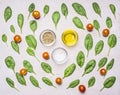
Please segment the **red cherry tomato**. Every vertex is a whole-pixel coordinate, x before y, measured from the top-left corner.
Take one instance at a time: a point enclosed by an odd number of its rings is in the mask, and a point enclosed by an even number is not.
[[[20,35],[15,35],[14,37],[14,41],[17,43],[19,43],[23,40],[22,39]]]
[[[100,70],[100,74],[104,76],[105,76],[107,72],[106,69],[103,68]]]
[[[23,76],[27,74],[27,70],[24,68],[23,67],[20,71],[20,74]]]
[[[86,91],[86,87],[83,85],[79,85],[79,90],[82,94],[83,93]]]
[[[39,19],[40,17],[40,12],[36,10],[34,11],[33,11],[32,15],[35,19]]]
[[[58,85],[61,85],[62,84],[62,80],[59,76],[58,78],[55,79],[57,80],[55,80]]]
[[[47,52],[43,52],[42,57],[47,60],[50,58],[49,53]]]
[[[88,31],[92,31],[94,27],[91,23],[88,23],[86,27],[86,28]]]
[[[110,31],[108,29],[104,29],[102,32],[102,34],[105,38],[106,37],[108,36]]]

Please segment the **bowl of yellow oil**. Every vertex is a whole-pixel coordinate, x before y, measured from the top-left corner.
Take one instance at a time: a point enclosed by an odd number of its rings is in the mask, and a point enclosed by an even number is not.
[[[62,34],[62,39],[63,43],[67,46],[73,46],[77,43],[78,39],[78,35],[76,31],[71,29],[67,30],[65,30]]]

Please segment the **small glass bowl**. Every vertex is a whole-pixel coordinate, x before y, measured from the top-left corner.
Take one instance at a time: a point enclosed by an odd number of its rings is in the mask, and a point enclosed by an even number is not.
[[[43,31],[42,32],[40,35],[40,42],[45,46],[49,46],[53,45],[56,41],[56,37],[55,33],[51,30],[49,29],[47,29]]]
[[[52,60],[57,64],[63,64],[67,61],[68,57],[68,53],[67,52],[64,48],[59,47],[55,49],[52,51],[51,57],[52,55]]]
[[[76,31],[71,29],[67,30],[66,30],[62,33],[62,37],[61,35],[63,43],[67,46],[73,46],[77,43],[78,39],[78,35]]]

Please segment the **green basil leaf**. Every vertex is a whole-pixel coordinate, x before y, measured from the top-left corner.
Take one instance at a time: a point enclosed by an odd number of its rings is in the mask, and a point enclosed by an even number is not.
[[[96,61],[93,59],[91,60],[86,64],[83,75],[81,76],[85,76],[84,75],[89,73],[93,71],[96,65]]]
[[[103,49],[104,45],[104,43],[101,39],[100,41],[98,41],[95,47],[95,55],[97,55],[101,53]]]
[[[10,25],[10,28],[11,32],[15,34],[15,29],[14,25]]]
[[[116,14],[116,8],[114,4],[110,4],[109,7],[111,11],[115,18],[116,18],[115,12]]]
[[[112,19],[109,17],[106,18],[106,23],[108,29],[109,27],[109,30],[112,26]]]
[[[63,79],[70,76],[71,75],[72,75],[76,68],[76,65],[73,63],[67,67],[64,71],[64,75]]]
[[[49,86],[52,86],[56,88],[53,84],[51,80],[50,79],[46,77],[42,77],[42,81]]]
[[[32,13],[33,12],[35,8],[35,4],[33,3],[31,3],[28,8],[29,13]]]
[[[34,48],[28,47],[26,50],[27,53],[31,56],[35,57],[35,59],[39,62],[41,61],[36,57],[35,52],[33,49]]]
[[[107,62],[107,57],[104,57],[100,59],[98,63],[98,70],[103,67],[104,67]]]
[[[78,3],[73,3],[72,6],[77,13],[82,16],[86,17],[88,19],[85,8],[80,4]]]
[[[8,77],[6,79],[7,84],[12,88],[13,88],[18,91],[19,91],[15,86],[14,81]]]
[[[116,46],[117,42],[117,38],[115,34],[111,34],[108,38],[108,41],[107,41],[109,48],[108,55],[108,57],[111,49],[112,48],[114,48]]]
[[[28,18],[29,20],[30,15],[35,9],[35,4],[33,3],[31,3],[28,8],[29,13]]]
[[[99,22],[96,20],[94,20],[93,22],[94,28],[98,31],[99,37],[100,35],[100,31],[99,33],[100,26]]]
[[[83,66],[85,62],[85,57],[84,52],[80,51],[77,55],[77,56],[76,60],[78,65],[81,67],[83,67]]]
[[[26,81],[23,76],[18,73],[16,73],[16,77],[18,82],[22,85],[26,86]]]
[[[71,88],[75,88],[78,84],[79,86],[80,80],[78,79],[75,80],[69,83],[69,87],[68,85],[67,89]]]
[[[115,58],[111,59],[109,63],[107,64],[106,69],[107,71],[112,69],[112,68],[114,64],[114,59]]]
[[[45,17],[49,12],[49,6],[47,5],[45,5],[43,10],[44,16]]]
[[[29,61],[25,60],[23,61],[23,65],[27,71],[27,72],[36,74],[33,69],[33,67],[31,63]]]
[[[54,75],[52,72],[52,68],[48,63],[42,62],[41,65],[42,69],[47,73],[49,73],[53,75]]]
[[[31,20],[30,23],[30,29],[31,29],[34,34],[37,29],[37,22],[35,20]]]
[[[99,91],[101,91],[105,88],[111,88],[114,84],[116,81],[116,77],[115,76],[111,76],[109,77],[105,80],[103,84],[103,88],[101,88],[101,90]]]
[[[73,22],[76,27],[84,30],[84,27],[82,22],[78,17],[74,17],[72,20]]]
[[[24,18],[23,14],[18,14],[17,21],[19,27],[22,34],[22,29],[24,22]]]
[[[35,37],[32,35],[27,35],[25,38],[26,42],[28,46],[34,49],[36,49],[37,45],[37,41]]]
[[[58,11],[54,11],[56,12],[53,12],[52,17],[53,23],[55,24],[55,28],[57,28],[58,23],[60,19],[60,13]]]
[[[67,18],[68,13],[68,9],[66,4],[64,3],[62,3],[61,8],[62,14]]]
[[[88,87],[92,87],[95,83],[96,80],[94,76],[90,78],[88,82]]]
[[[98,14],[101,18],[101,11],[100,7],[97,2],[93,2],[92,5],[93,8],[96,14]]]
[[[12,9],[8,6],[7,6],[4,11],[4,18],[6,22],[11,18],[12,14]]]
[[[84,41],[85,48],[87,49],[87,57],[89,55],[89,51],[92,49],[93,45],[93,39],[91,35],[92,34],[87,34]]]
[[[11,45],[14,51],[15,51],[19,54],[20,54],[19,47],[19,46],[16,42],[12,41],[11,40]]]
[[[35,56],[35,53],[33,49],[29,47],[26,49],[26,52],[31,56]]]
[[[4,34],[2,36],[2,40],[5,44],[6,42],[6,44],[8,47],[7,42],[7,36],[8,35]]]
[[[30,80],[32,84],[36,87],[40,88],[38,80],[33,76],[30,76]]]
[[[13,57],[11,56],[7,56],[5,59],[5,63],[8,68],[13,70],[14,74],[15,72],[15,62]]]

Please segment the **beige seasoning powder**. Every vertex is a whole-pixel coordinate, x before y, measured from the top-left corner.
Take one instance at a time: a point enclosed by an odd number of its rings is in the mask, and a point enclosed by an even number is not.
[[[53,42],[55,38],[53,34],[54,33],[49,32],[45,32],[42,37],[42,39],[44,43],[45,44],[49,44]]]

